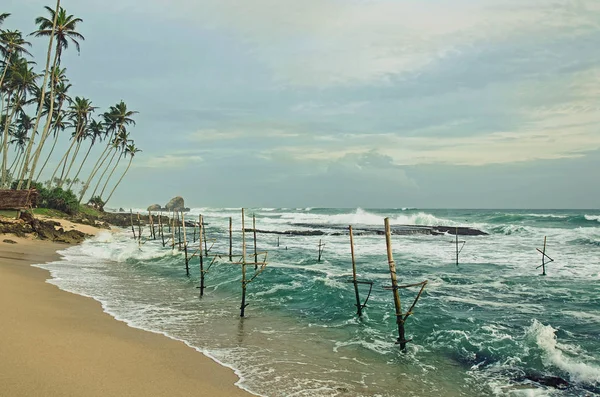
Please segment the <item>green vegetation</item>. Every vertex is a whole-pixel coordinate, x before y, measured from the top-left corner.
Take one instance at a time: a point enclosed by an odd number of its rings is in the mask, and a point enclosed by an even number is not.
[[[55,8],[45,6],[45,15],[35,18],[36,30],[29,35],[48,41],[44,70],[35,71],[37,67],[29,50],[32,44],[24,39],[25,35],[19,30],[0,29],[0,149],[2,154],[0,188],[22,189],[34,187],[40,190],[40,205],[72,214],[78,211],[87,193],[91,192],[88,197],[94,207],[101,210],[110,199],[128,171],[134,156],[140,152],[131,139],[127,129],[135,123],[133,116],[139,112],[128,109],[124,101],[120,101],[94,119],[97,108],[90,99],[82,96],[71,97],[69,92],[72,88],[62,63],[62,55],[71,47],[79,53],[85,37],[77,31],[83,20],[67,13],[57,0]],[[46,187],[38,183],[45,170],[50,175]],[[10,13],[0,13],[0,27],[10,20]],[[121,164],[121,159],[126,157],[130,160],[122,173],[116,172]],[[67,149],[57,153],[57,143],[62,139]],[[81,186],[76,196],[73,190],[79,182]]]

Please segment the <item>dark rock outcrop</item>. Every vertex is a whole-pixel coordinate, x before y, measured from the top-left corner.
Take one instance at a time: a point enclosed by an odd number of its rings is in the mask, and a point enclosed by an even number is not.
[[[161,205],[159,204],[152,204],[154,205],[150,205],[147,209],[149,211],[161,211],[162,209]]]
[[[169,211],[173,211],[173,210],[177,211],[181,211],[185,209],[184,199],[180,196],[177,196],[173,198],[165,205],[165,209]]]

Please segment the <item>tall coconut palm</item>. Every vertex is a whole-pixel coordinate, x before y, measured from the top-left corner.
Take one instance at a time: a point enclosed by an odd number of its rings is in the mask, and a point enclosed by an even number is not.
[[[87,128],[86,137],[90,139],[90,145],[86,154],[80,165],[78,170],[71,184],[69,184],[68,189],[71,189],[74,181],[77,180],[80,173],[92,149],[97,141],[101,141],[102,137],[105,132],[103,123],[92,119]]]
[[[118,148],[113,145],[115,136],[116,137],[122,132],[126,131],[126,127],[131,124],[135,125],[135,122],[132,117],[139,112],[128,110],[124,101],[120,101],[119,103],[109,108],[109,111],[105,112],[103,116],[105,125],[109,134],[111,134],[111,137],[105,149],[96,163],[88,179],[84,185],[79,198],[80,203],[83,197],[90,186],[92,181],[99,170],[102,169],[103,165],[110,155],[112,149],[116,150],[101,176],[94,190],[94,194],[111,164]]]
[[[60,131],[64,131],[66,127],[65,121],[66,113],[63,109],[64,102],[70,102],[71,100],[67,93],[72,85],[65,82],[69,80],[59,81],[55,87],[57,108],[54,112],[52,125],[53,143],[51,148],[42,166],[39,170],[35,180],[38,181],[47,164],[53,153],[58,141]],[[48,113],[50,107],[48,105]]]
[[[17,154],[11,165],[8,169],[8,174],[13,175],[14,173],[13,166],[18,165],[24,152],[27,143],[29,139],[29,131],[33,126],[33,119],[24,113],[21,113],[17,128],[13,128],[13,132],[10,134],[12,138],[9,142],[10,145],[15,145],[15,150]]]
[[[12,60],[20,58],[24,54],[31,56],[31,53],[25,48],[31,46],[31,43],[24,40],[20,31],[16,30],[12,31],[8,30],[2,30],[0,33],[0,52],[3,58],[2,65],[3,63],[3,70],[0,76],[0,87],[2,87],[5,77]],[[7,15],[6,13],[1,15]]]
[[[57,67],[60,63],[63,50],[67,49],[70,42],[74,45],[78,53],[80,52],[80,45],[78,40],[85,40],[84,36],[76,31],[77,24],[84,21],[80,18],[76,18],[72,15],[68,15],[63,7],[58,6],[56,11],[46,6],[45,8],[50,13],[50,18],[42,17],[38,17],[35,22],[39,25],[39,29],[32,34],[38,37],[56,37],[56,46],[54,62],[52,68],[52,72],[50,88],[50,110],[38,146],[34,155],[28,182],[28,188],[32,180],[42,149],[48,136],[52,119],[54,100],[55,75],[59,70]],[[42,117],[40,113],[38,117]]]
[[[120,184],[124,177],[127,173],[131,165],[132,161],[134,157],[137,153],[141,152],[141,150],[137,148],[133,142],[130,143],[132,144],[127,145],[125,152],[125,154],[130,156],[129,162],[125,170],[116,184],[113,188],[107,199],[104,202],[104,204],[108,203],[112,196],[115,191]]]
[[[120,152],[123,154],[117,160],[111,172],[107,178],[101,191],[99,195],[101,197],[103,197],[105,191],[107,186],[120,162],[121,158],[125,157],[126,153],[127,145],[132,142],[129,138],[129,134],[124,131],[119,135],[120,145]]]
[[[12,104],[12,112],[7,118],[5,122],[3,139],[2,180],[2,186],[6,186],[6,171],[8,148],[8,127],[17,111],[26,102],[28,94],[34,93],[37,88],[36,82],[38,75],[33,71],[33,67],[30,67],[28,62],[23,58],[13,62],[10,68],[10,72],[7,83],[11,93],[14,93]],[[9,108],[7,106],[7,116]]]
[[[9,13],[0,13],[0,27],[4,22],[11,14]]]
[[[45,70],[43,82],[41,86],[40,98],[35,122],[33,131],[37,131],[42,113],[46,87],[50,70],[54,38],[54,34],[50,34],[50,36],[46,60]],[[19,181],[17,185],[17,189],[21,189],[27,168],[32,147],[33,147],[34,139],[30,139],[25,156],[21,174],[20,173]],[[55,32],[58,16],[58,12],[60,8],[60,0],[57,0],[52,26],[51,33]],[[26,186],[30,187],[31,177]]]
[[[90,99],[80,97],[76,97],[69,108],[71,121],[75,129],[70,146],[58,165],[52,176],[51,180],[53,180],[59,168],[63,165],[63,173],[61,173],[60,181],[57,187],[61,187],[69,173],[78,153],[82,140],[85,129],[87,125],[89,115],[97,108],[92,106]],[[75,151],[72,156],[69,167],[65,175],[64,171],[68,162],[69,164],[68,158],[75,145],[77,145]]]

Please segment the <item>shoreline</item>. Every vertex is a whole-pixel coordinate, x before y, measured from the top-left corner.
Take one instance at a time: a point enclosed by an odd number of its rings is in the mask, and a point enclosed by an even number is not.
[[[115,395],[139,396],[158,395],[181,396],[195,395],[218,396],[254,396],[238,386],[240,378],[234,371],[186,344],[165,335],[132,327],[105,312],[100,301],[63,290],[46,281],[53,277],[48,270],[33,266],[61,259],[58,251],[71,245],[16,237],[4,233],[3,238],[14,240],[17,244],[0,243],[0,341],[0,357],[0,395],[94,396]]]

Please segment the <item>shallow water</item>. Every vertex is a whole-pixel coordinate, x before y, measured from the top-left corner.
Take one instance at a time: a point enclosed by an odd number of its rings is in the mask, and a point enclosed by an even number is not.
[[[127,231],[115,234],[104,233],[82,245],[64,250],[64,260],[42,266],[52,271],[54,285],[101,301],[106,311],[131,325],[179,339],[237,371],[242,388],[266,396],[454,396],[504,395],[509,396],[561,396],[600,395],[600,211],[407,210],[307,209],[248,209],[246,214],[256,213],[258,230],[307,230],[311,224],[330,234],[323,236],[279,236],[259,233],[258,251],[268,250],[268,267],[248,287],[246,318],[239,318],[241,268],[225,259],[216,262],[208,272],[206,296],[198,298],[198,258],[193,258],[191,278],[185,275],[183,253],[162,247],[160,241],[148,241],[139,248]],[[397,338],[392,293],[382,288],[391,284],[383,235],[354,235],[359,279],[375,282],[363,319],[357,319],[353,286],[347,282],[352,273],[348,235],[334,235],[347,225],[382,228],[386,215],[393,224],[468,226],[487,231],[489,236],[460,236],[466,242],[456,267],[454,236],[411,235],[391,237],[401,284],[430,280],[407,325],[407,336],[413,339],[403,354],[395,343]],[[234,217],[234,229],[242,230],[239,209],[193,209],[185,218],[195,221],[201,212],[205,217],[209,247],[215,241],[212,253],[228,252],[228,216]],[[540,276],[541,255],[534,249],[543,245],[544,235],[548,240],[547,253],[556,261],[547,265],[547,276]],[[559,390],[536,382],[541,376],[563,378],[569,385]],[[401,290],[404,309],[413,301],[417,289]],[[235,253],[241,253],[241,232],[234,233]],[[326,244],[321,262],[316,262],[319,239]],[[247,234],[248,253],[253,251],[251,234]],[[361,296],[364,301],[369,287],[362,285]]]

